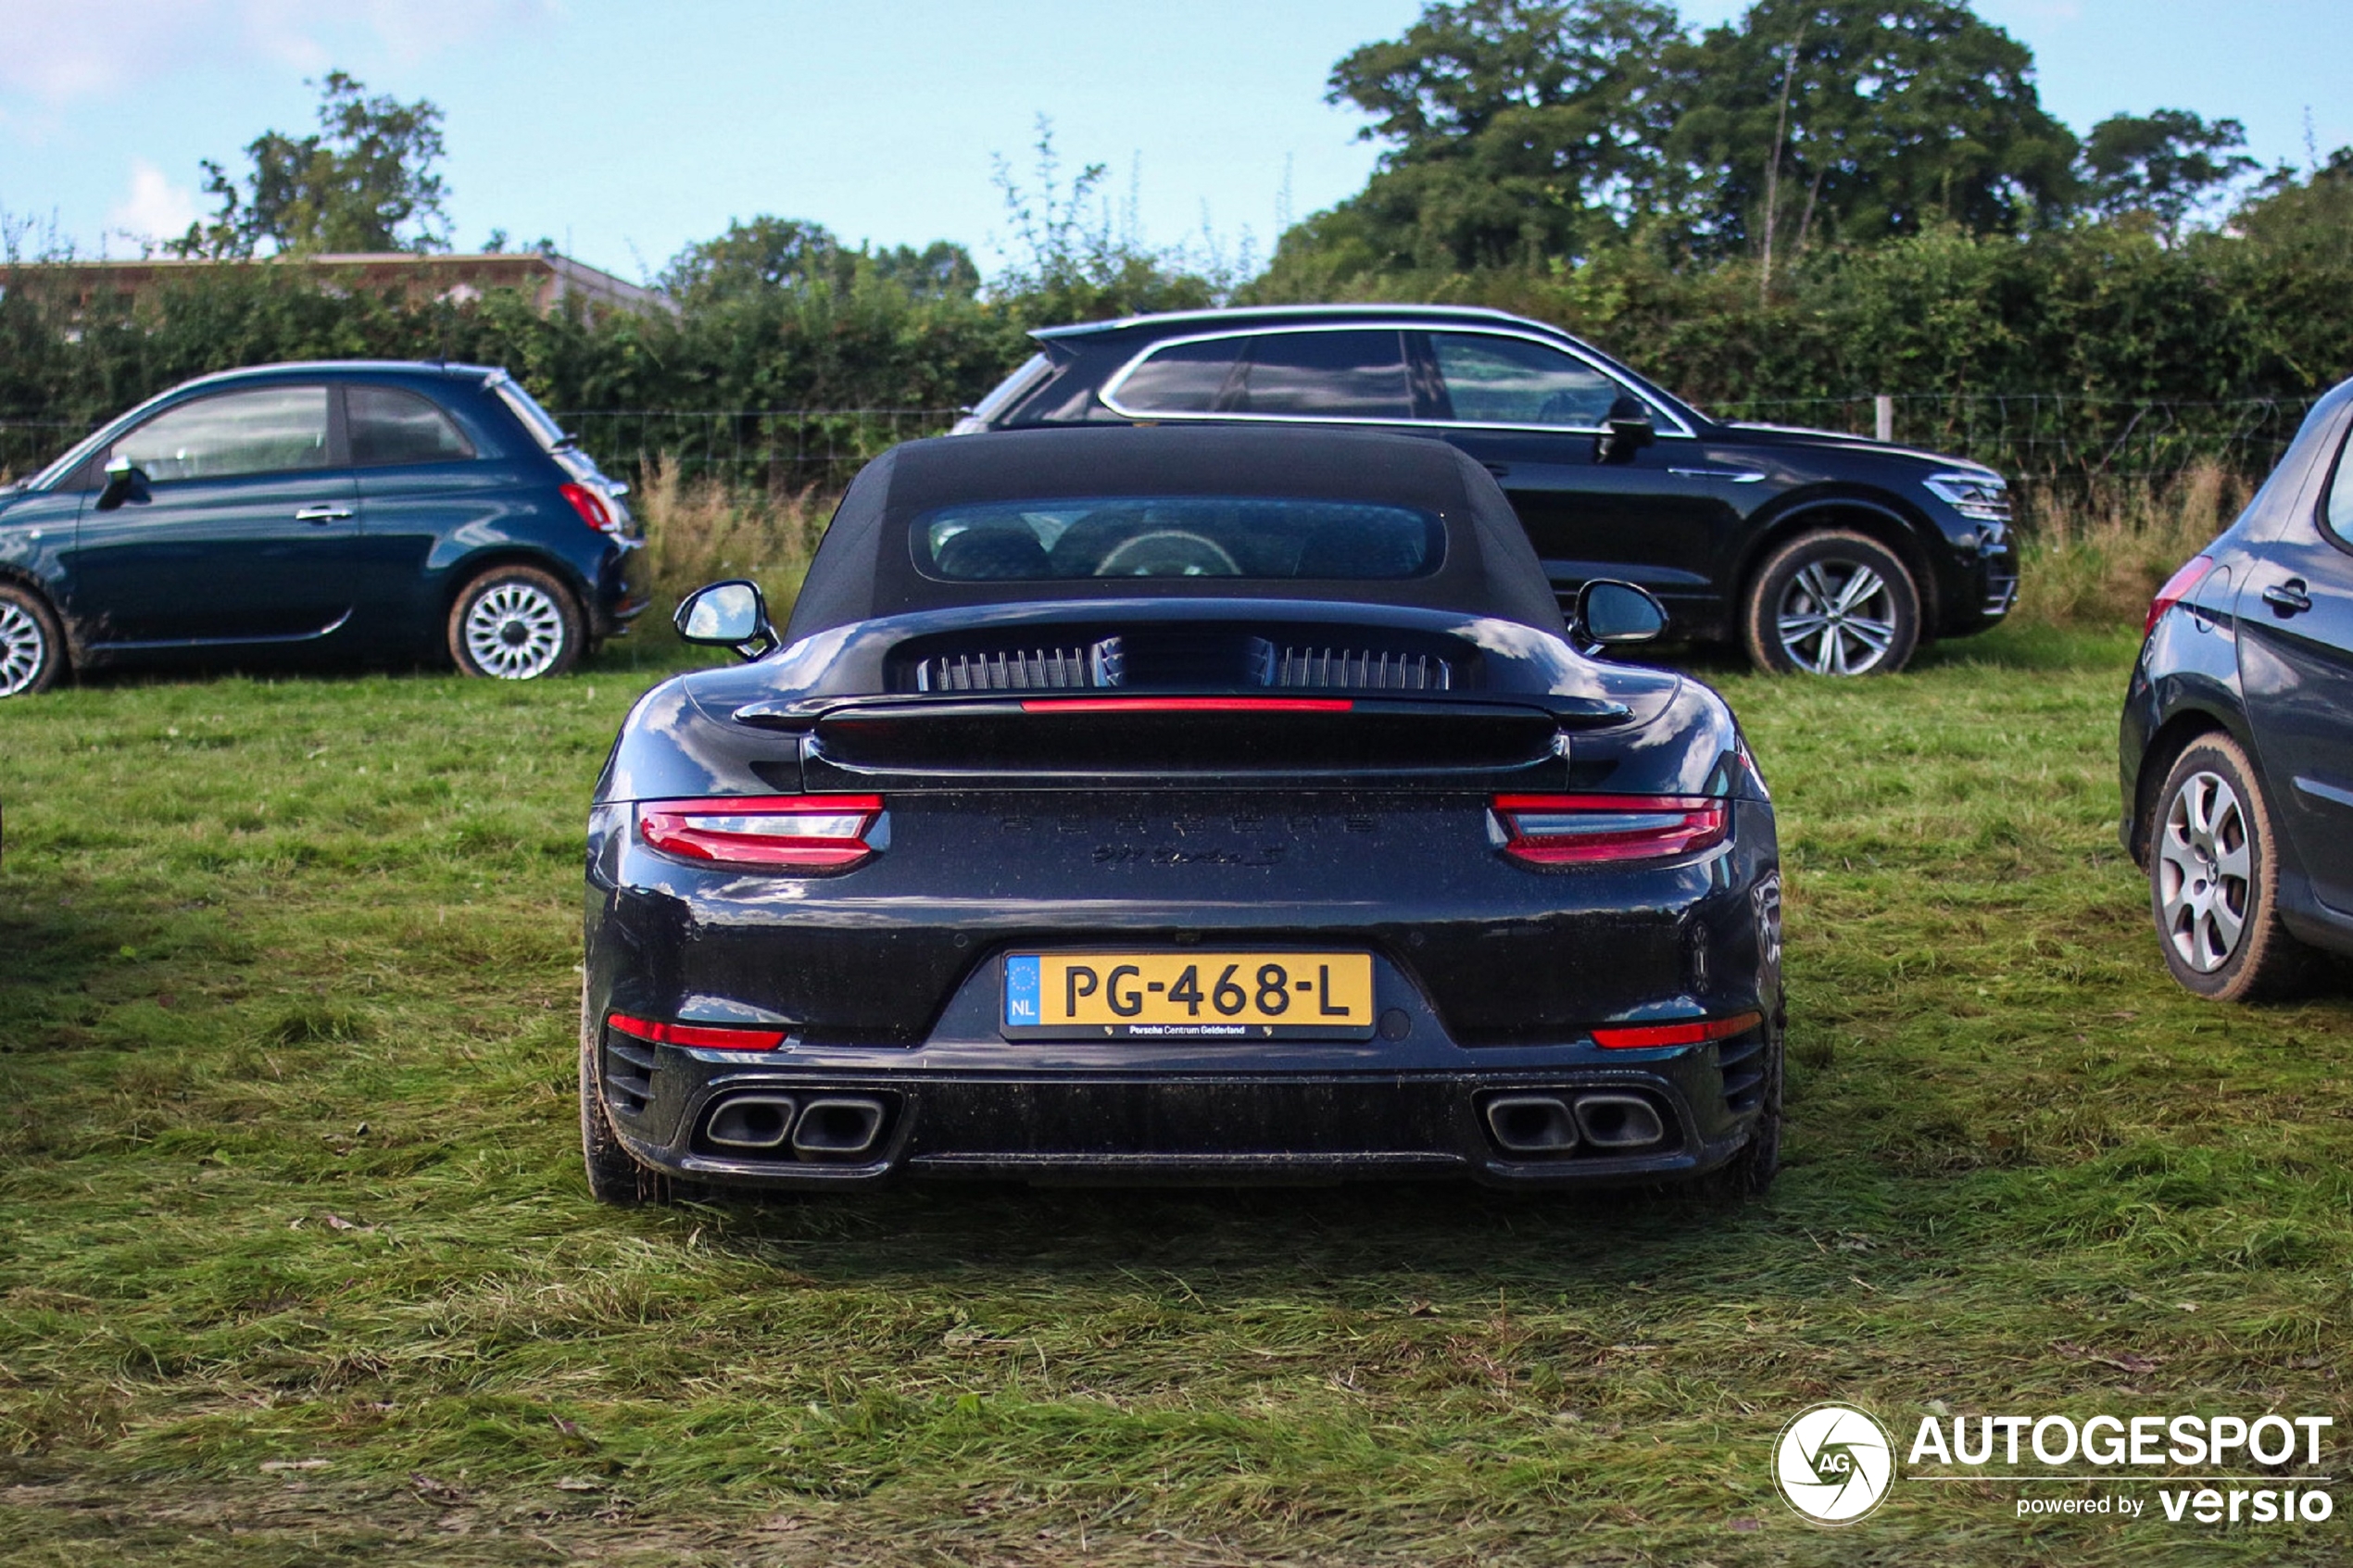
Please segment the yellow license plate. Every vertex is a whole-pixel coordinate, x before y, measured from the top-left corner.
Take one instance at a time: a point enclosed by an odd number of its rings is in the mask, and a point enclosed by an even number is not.
[[[1185,951],[1175,953],[1062,952],[1009,955],[1004,960],[1002,1028],[1008,1038],[1365,1039],[1371,1035],[1375,1016],[1372,959],[1365,953]]]

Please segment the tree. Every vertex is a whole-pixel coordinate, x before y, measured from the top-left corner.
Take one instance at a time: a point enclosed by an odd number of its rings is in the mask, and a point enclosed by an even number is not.
[[[747,222],[734,222],[718,237],[688,246],[663,270],[662,286],[682,303],[700,304],[767,290],[800,291],[821,286],[845,291],[852,288],[862,273],[904,289],[912,298],[970,297],[979,289],[979,271],[963,246],[941,239],[925,246],[847,247],[821,223],[761,215]]]
[[[444,154],[440,110],[426,99],[404,105],[388,96],[367,97],[363,82],[337,70],[323,79],[317,133],[298,138],[267,131],[245,149],[252,166],[241,181],[232,178],[221,165],[206,159],[206,193],[220,204],[211,221],[196,223],[165,248],[182,256],[248,257],[265,253],[297,254],[447,250],[449,245],[444,185],[433,168]]]
[[[1948,224],[1972,233],[2008,232],[2058,220],[2071,200],[2074,137],[2040,107],[2028,48],[1952,0],[1760,0],[1735,24],[1711,29],[1697,44],[1687,68],[1694,93],[1668,144],[1677,159],[1691,169],[1697,198],[1688,216],[1693,249],[1719,254],[1763,250],[1778,238],[1793,253],[1813,240],[1862,245]]]
[[[2233,216],[2231,227],[2265,251],[2288,254],[2322,265],[2341,264],[2353,257],[2353,146],[2341,147],[2303,179],[2293,167],[2283,165],[2263,180]]]
[[[2158,109],[2146,116],[2115,115],[2096,124],[2084,141],[2082,156],[2082,184],[2089,209],[2111,220],[2143,213],[2152,219],[2168,245],[2177,243],[2183,226],[2195,214],[2224,194],[2229,185],[2258,169],[2257,161],[2234,151],[2246,145],[2245,127],[2233,118],[2208,122],[2185,109]]]
[[[1672,6],[1643,0],[1466,0],[1460,4],[1432,3],[1401,38],[1361,46],[1334,65],[1327,100],[1352,103],[1375,119],[1359,135],[1393,144],[1365,191],[1353,201],[1359,231],[1377,235],[1390,265],[1465,269],[1578,256],[1634,231],[1673,200],[1678,174],[1666,157],[1666,140],[1690,86],[1673,68],[1683,35]]]

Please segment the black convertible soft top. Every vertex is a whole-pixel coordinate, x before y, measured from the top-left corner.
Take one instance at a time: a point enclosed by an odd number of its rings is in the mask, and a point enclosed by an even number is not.
[[[1344,431],[1214,426],[1109,426],[1002,432],[915,441],[895,447],[866,467],[846,493],[818,549],[785,633],[787,641],[886,615],[1013,602],[1184,597],[1327,599],[1441,609],[1510,621],[1558,634],[1565,626],[1547,578],[1505,495],[1480,464],[1440,440]],[[937,508],[971,503],[1141,495],[1284,497],[1412,508],[1440,518],[1447,533],[1443,558],[1435,572],[1404,579],[1336,581],[1159,577],[1020,582],[945,582],[917,571],[912,537],[913,521]]]

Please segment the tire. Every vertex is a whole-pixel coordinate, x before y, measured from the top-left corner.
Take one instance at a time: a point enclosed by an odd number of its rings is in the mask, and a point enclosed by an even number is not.
[[[492,568],[469,583],[452,604],[447,629],[447,647],[459,671],[470,676],[515,680],[546,678],[570,672],[583,654],[587,639],[584,617],[571,591],[552,573],[538,568],[518,564]]]
[[[1906,664],[1918,646],[1921,624],[1920,597],[1911,571],[1891,549],[1867,535],[1843,529],[1804,533],[1774,549],[1754,575],[1741,610],[1741,640],[1751,661],[1763,671],[1845,677],[1895,672]]]
[[[616,1135],[604,1105],[598,1063],[596,1032],[589,1014],[584,987],[580,1036],[578,1085],[582,1148],[589,1192],[598,1202],[623,1208],[670,1202],[673,1185],[666,1173],[644,1165],[628,1153]]]
[[[59,622],[41,596],[16,584],[0,583],[0,699],[38,694],[50,688],[69,670],[69,650]]]
[[[2246,752],[2226,734],[2210,734],[2193,742],[2173,763],[2158,796],[2147,835],[2151,909],[2163,957],[2177,982],[2194,994],[2217,1001],[2246,1002],[2293,994],[2309,976],[2313,953],[2287,931],[2278,908],[2279,859],[2274,813]]]

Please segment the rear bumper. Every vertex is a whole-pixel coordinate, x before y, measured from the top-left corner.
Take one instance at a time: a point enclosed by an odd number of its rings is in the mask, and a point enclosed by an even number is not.
[[[1364,1072],[1340,1063],[1251,1068],[1235,1060],[1164,1063],[1141,1072],[1072,1063],[1069,1046],[1001,1046],[992,1067],[935,1062],[877,1067],[873,1054],[834,1049],[809,1062],[788,1048],[749,1062],[740,1054],[645,1046],[608,1035],[600,1070],[605,1103],[621,1140],[640,1161],[693,1180],[749,1188],[824,1188],[904,1177],[1142,1184],[1308,1184],[1398,1177],[1466,1177],[1497,1187],[1552,1187],[1656,1182],[1693,1176],[1723,1163],[1747,1141],[1765,1098],[1761,1071],[1779,1044],[1763,1030],[1722,1045],[1629,1053],[1588,1047],[1504,1052],[1497,1062]],[[1579,1134],[1569,1147],[1516,1151],[1504,1147],[1488,1107],[1500,1097],[1561,1102]],[[880,1108],[870,1136],[856,1148],[799,1148],[801,1116],[862,1100]],[[761,1130],[776,1139],[769,1148],[729,1147],[721,1116],[731,1104],[782,1108]],[[1655,1113],[1657,1136],[1642,1122],[1631,1100]]]
[[[596,636],[601,639],[624,634],[632,621],[649,608],[651,600],[645,560],[645,542],[640,538],[615,537],[599,571],[592,614]]]

